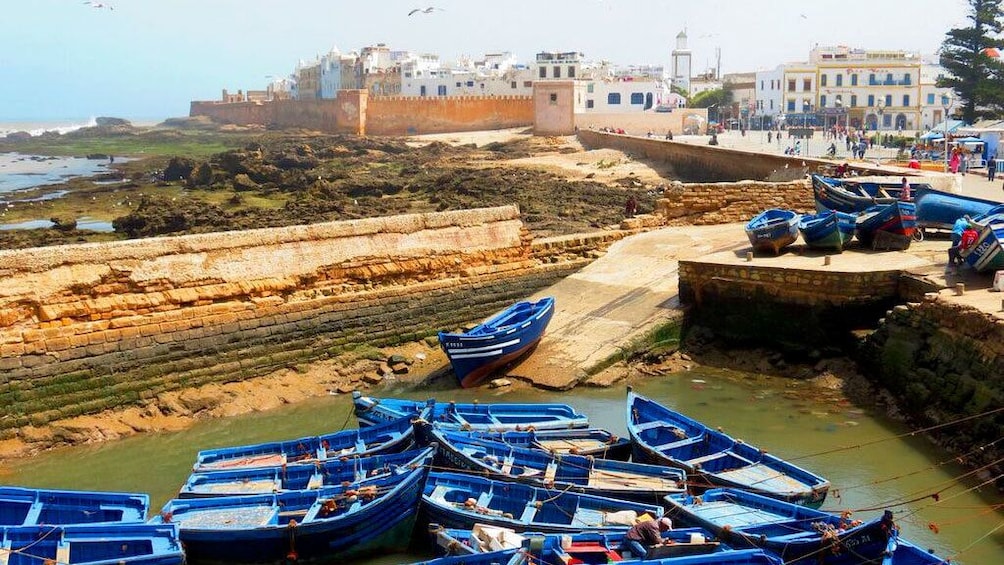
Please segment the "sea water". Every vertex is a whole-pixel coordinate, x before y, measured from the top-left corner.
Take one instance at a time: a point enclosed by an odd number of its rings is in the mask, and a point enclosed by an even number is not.
[[[706,370],[695,371],[637,382],[634,390],[757,446],[827,477],[833,488],[822,509],[831,511],[854,510],[853,518],[868,519],[890,508],[908,539],[943,556],[955,556],[958,563],[974,565],[1004,563],[1004,530],[999,505],[1004,502],[991,485],[977,489],[978,480],[965,477],[968,471],[954,463],[951,456],[920,437],[910,435],[904,426],[852,405],[805,382]],[[39,487],[150,492],[154,513],[178,490],[190,472],[197,450],[308,436],[356,426],[349,394],[311,400],[264,412],[201,422],[181,432],[148,434],[117,441],[55,450],[8,466],[4,483]],[[592,424],[626,436],[625,387],[605,389],[581,388],[562,393],[533,390],[411,390],[403,387],[378,390],[371,394],[422,399],[493,402],[559,402],[571,404],[591,418]],[[426,559],[428,555],[416,552],[382,556],[354,562],[369,565],[388,565]],[[424,533],[425,525],[420,523],[415,532]],[[930,496],[938,492],[939,502]]]

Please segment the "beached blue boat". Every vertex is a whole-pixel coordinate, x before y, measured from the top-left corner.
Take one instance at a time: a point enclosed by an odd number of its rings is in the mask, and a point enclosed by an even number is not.
[[[522,554],[535,564],[549,565],[613,563],[623,561],[636,561],[640,558],[619,550],[624,537],[624,532],[588,532],[568,534],[517,533],[510,529],[478,524],[472,530],[446,529],[432,524],[437,551],[454,551],[455,555],[424,563],[439,565],[466,563],[515,563],[509,560]],[[743,549],[735,550],[717,542],[708,540],[706,530],[694,528],[663,532],[664,545],[650,548],[643,561],[648,564],[681,565],[783,565],[779,559],[760,550]],[[467,557],[471,561],[462,561],[459,557]]]
[[[810,248],[825,249],[832,249],[841,252],[854,236],[856,227],[856,216],[852,214],[831,210],[812,215],[802,215],[797,226],[804,241]]]
[[[725,486],[748,490],[785,501],[818,506],[825,500],[830,484],[826,479],[727,435],[633,392],[629,386],[627,401],[628,430],[634,445],[634,460],[653,464],[668,465],[681,468],[687,471],[693,484]]]
[[[530,352],[539,341],[554,313],[554,297],[545,297],[535,302],[521,301],[507,308],[474,327],[461,333],[438,332],[439,342],[450,361],[459,384],[465,388],[476,386],[486,377]]]
[[[434,448],[425,448],[390,454],[346,457],[319,462],[314,465],[285,465],[270,467],[239,469],[191,474],[178,493],[178,498],[194,498],[212,496],[232,496],[281,493],[300,490],[315,490],[345,484],[364,484],[375,479],[397,471],[402,468],[413,468],[431,463]]]
[[[264,563],[313,558],[337,559],[405,548],[409,541],[428,467],[422,466],[381,477],[364,486],[344,486],[308,491],[296,491],[279,494],[170,500],[151,522],[176,524],[190,562],[216,561]]]
[[[972,218],[985,214],[1001,204],[1000,202],[941,191],[926,185],[913,194],[916,207],[917,227],[951,230],[955,222],[963,216],[968,215]]]
[[[885,183],[861,181],[850,179],[840,179],[818,175],[811,175],[811,179],[817,211],[822,212],[829,210],[834,210],[849,213],[857,213],[862,212],[871,207],[887,204],[898,201],[901,190],[901,183]],[[913,197],[917,191],[931,187],[925,183],[910,183]]]
[[[1004,269],[1004,214],[991,214],[993,215],[979,217],[976,222],[980,225],[979,232],[979,237],[975,245],[966,250],[962,251],[961,256],[975,271],[982,273],[989,273]]]
[[[856,230],[856,236],[863,245],[870,246],[875,239],[879,231],[907,238],[907,246],[916,229],[916,220],[915,205],[911,202],[895,201],[889,204],[873,207],[860,214],[857,219]]]
[[[755,216],[746,226],[746,232],[754,251],[766,251],[777,255],[782,248],[794,242],[798,236],[797,227],[800,215],[792,211],[779,209],[768,209]]]
[[[426,523],[438,523],[444,527],[469,529],[478,523],[510,528],[519,531],[533,531],[549,533],[571,533],[602,530],[627,530],[638,516],[645,514],[654,518],[661,516],[663,511],[661,506],[537,487],[513,482],[497,481],[469,474],[442,472],[430,472],[422,498],[422,507]]]
[[[417,401],[389,398],[377,398],[365,396],[358,391],[353,391],[355,412],[361,426],[368,426],[404,417],[409,418],[421,417],[442,427],[472,431],[542,430],[584,428],[588,427],[588,418],[566,404],[520,403],[438,403],[433,400]],[[429,413],[423,412],[428,407]]]
[[[621,438],[606,430],[598,428],[583,428],[581,429],[490,432],[486,431],[475,431],[465,432],[472,436],[497,441],[516,446],[538,449],[560,454],[570,454],[625,461],[629,459],[631,454],[631,443],[628,437]]]
[[[836,515],[735,489],[710,489],[698,497],[667,498],[668,514],[678,523],[705,528],[725,543],[737,547],[758,547],[768,550],[782,558],[786,565],[852,565],[883,562],[888,548],[895,551],[890,564],[931,565],[947,563],[933,554],[921,551],[911,544],[903,543],[903,553],[889,543],[898,537],[891,513],[865,522],[853,521],[846,515]]]
[[[414,445],[414,429],[410,417],[398,417],[381,422],[377,425],[341,431],[319,436],[304,437],[291,440],[250,445],[203,450],[198,453],[193,469],[195,473],[240,469],[273,467],[298,464],[309,465],[334,459],[400,452],[410,448]]]
[[[14,487],[0,487],[0,526],[65,525],[76,524],[133,523],[145,521],[149,507],[149,496],[145,494],[90,491],[76,491],[37,489]]]
[[[175,525],[129,524],[45,525],[0,527],[0,542],[5,563],[12,565],[34,565],[57,564],[91,565],[181,565],[186,561]]]
[[[554,454],[541,450],[514,446],[486,439],[474,438],[466,434],[437,429],[427,423],[427,433],[439,445],[435,461],[437,468],[445,467],[468,471],[497,480],[515,481],[565,492],[573,492],[613,498],[659,503],[665,495],[686,493],[686,473],[680,469],[567,454]]]

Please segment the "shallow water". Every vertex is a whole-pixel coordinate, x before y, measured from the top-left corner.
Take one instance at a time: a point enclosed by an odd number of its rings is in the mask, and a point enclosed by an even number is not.
[[[992,506],[1004,502],[987,487],[983,494],[968,490],[977,483],[955,480],[966,472],[953,463],[937,465],[951,457],[918,437],[897,437],[907,431],[900,426],[838,401],[802,382],[756,376],[696,371],[637,383],[635,390],[729,433],[826,476],[834,484],[824,510],[856,509],[855,517],[866,519],[892,508],[907,537],[922,546],[935,549],[940,556],[951,555],[966,565],[1004,563],[1004,529],[990,533],[1004,521],[1004,515]],[[349,395],[322,398],[266,412],[204,422],[182,432],[152,434],[109,443],[64,449],[38,456],[9,468],[3,482],[29,486],[150,492],[155,511],[174,494],[187,477],[198,450],[316,434],[354,426]],[[624,386],[607,389],[579,389],[564,394],[529,390],[501,393],[490,391],[433,391],[383,390],[375,395],[452,400],[566,402],[590,416],[593,424],[625,435]],[[364,561],[369,564],[405,563],[427,557],[420,554],[400,554]],[[929,523],[937,524],[940,535],[928,528]],[[940,503],[928,496],[939,491]]]
[[[15,153],[0,153],[0,199],[13,200],[17,198],[6,193],[29,189],[45,185],[60,183],[75,177],[95,175],[109,170],[107,159],[96,160],[79,157],[45,157],[33,161],[32,156]]]

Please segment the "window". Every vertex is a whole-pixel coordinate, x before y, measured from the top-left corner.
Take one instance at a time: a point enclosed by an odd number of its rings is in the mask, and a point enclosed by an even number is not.
[[[554,66],[553,69],[553,78],[560,78],[561,76],[561,67],[559,66]]]
[[[823,87],[827,86],[827,82],[828,82],[826,74],[821,74],[820,77],[820,86]]]
[[[546,67],[542,66],[539,69],[539,78],[546,78]]]
[[[457,87],[455,88],[460,88],[462,87],[462,83],[461,82],[457,82],[455,86]]]
[[[790,79],[788,82],[788,91],[790,92],[794,92],[795,90],[795,85],[796,83],[794,79]]]
[[[447,96],[447,89],[446,85],[439,85],[437,88],[437,94],[440,96]]]
[[[883,127],[890,127],[892,123],[892,115],[888,113],[884,113],[882,117],[883,117]]]
[[[843,85],[843,75],[838,73],[835,77],[835,85],[839,87]]]
[[[549,96],[549,103],[552,105],[556,105],[558,100],[558,98],[557,93],[551,93]]]
[[[910,97],[908,94],[904,94],[906,95],[903,95],[903,102],[902,106],[905,107],[909,107],[910,105]]]
[[[872,108],[875,104],[875,99],[874,95],[870,94],[869,94],[867,98],[867,106]]]
[[[892,84],[894,83],[893,74],[891,73],[887,73],[886,78],[886,84]]]
[[[853,107],[857,107],[857,95],[852,94],[850,100],[850,106]]]
[[[795,110],[795,100],[790,98],[787,102],[787,111],[790,112],[794,112]]]
[[[769,106],[772,111],[774,108],[774,103],[773,105],[774,100],[772,98],[769,102]]]
[[[850,75],[851,79],[851,86],[857,86],[858,84],[858,75],[856,74],[852,74]]]
[[[421,85],[420,88],[420,96],[424,97],[425,95],[426,97],[426,87],[425,85]]]
[[[763,80],[761,80],[760,87],[761,92],[763,89],[764,91],[764,84],[765,84]]]
[[[911,77],[910,73],[904,73],[903,84],[907,85],[911,84]]]
[[[594,93],[594,85],[593,83],[589,83],[588,85],[587,83],[587,93],[591,94]]]
[[[935,94],[930,92],[927,96],[927,104],[932,106],[935,102]]]
[[[621,97],[620,93],[609,93],[607,103],[609,105],[619,105],[621,102]]]
[[[631,93],[630,98],[630,103],[633,105],[644,105],[644,93]]]
[[[812,84],[811,79],[803,79],[803,91],[811,91],[812,89]]]
[[[523,87],[526,88],[532,88],[533,83],[531,82],[533,81],[524,81],[523,83]]]
[[[942,95],[941,100],[941,105],[944,106],[948,106],[949,104],[949,99],[947,95]]]
[[[511,89],[516,89],[517,87],[517,83],[516,81],[512,81],[511,84]]]
[[[884,101],[884,105],[888,107],[892,106],[892,96],[891,94],[887,94]]]
[[[821,95],[819,100],[820,100],[819,104],[821,108],[825,108],[827,100],[825,95]]]
[[[871,85],[875,85],[876,83],[876,77],[874,73],[870,73],[869,76],[869,84]]]
[[[586,102],[586,107],[587,109],[591,109],[594,108],[594,100],[592,99],[587,99]]]
[[[467,81],[466,84],[467,87],[474,87],[474,81]]]
[[[575,78],[576,75],[574,66],[569,66],[567,70],[567,76],[570,78]]]

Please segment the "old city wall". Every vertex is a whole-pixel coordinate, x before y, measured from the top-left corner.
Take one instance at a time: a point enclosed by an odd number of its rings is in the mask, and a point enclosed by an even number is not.
[[[0,252],[0,375],[0,438],[27,424],[35,425],[149,399],[167,391],[257,376],[293,364],[335,354],[366,344],[379,346],[414,340],[479,319],[568,275],[589,262],[588,251],[609,244],[610,234],[553,241],[535,247],[514,206],[496,208],[380,218],[312,225]]]
[[[190,116],[207,116],[220,123],[286,128],[302,128],[334,133],[345,133],[379,135],[404,135],[528,127],[534,122],[532,97],[439,97],[433,98],[411,97],[372,97],[361,91],[339,91],[338,99],[312,100],[280,100],[265,102],[248,102],[228,103],[192,101],[190,108]]]
[[[664,188],[662,197],[656,201],[655,210],[658,215],[665,218],[671,223],[685,223],[695,225],[703,225],[742,222],[747,222],[755,215],[767,208],[780,208],[806,212],[814,210],[814,199],[810,183],[807,179],[788,182],[770,182],[748,181],[713,183],[672,183]]]

